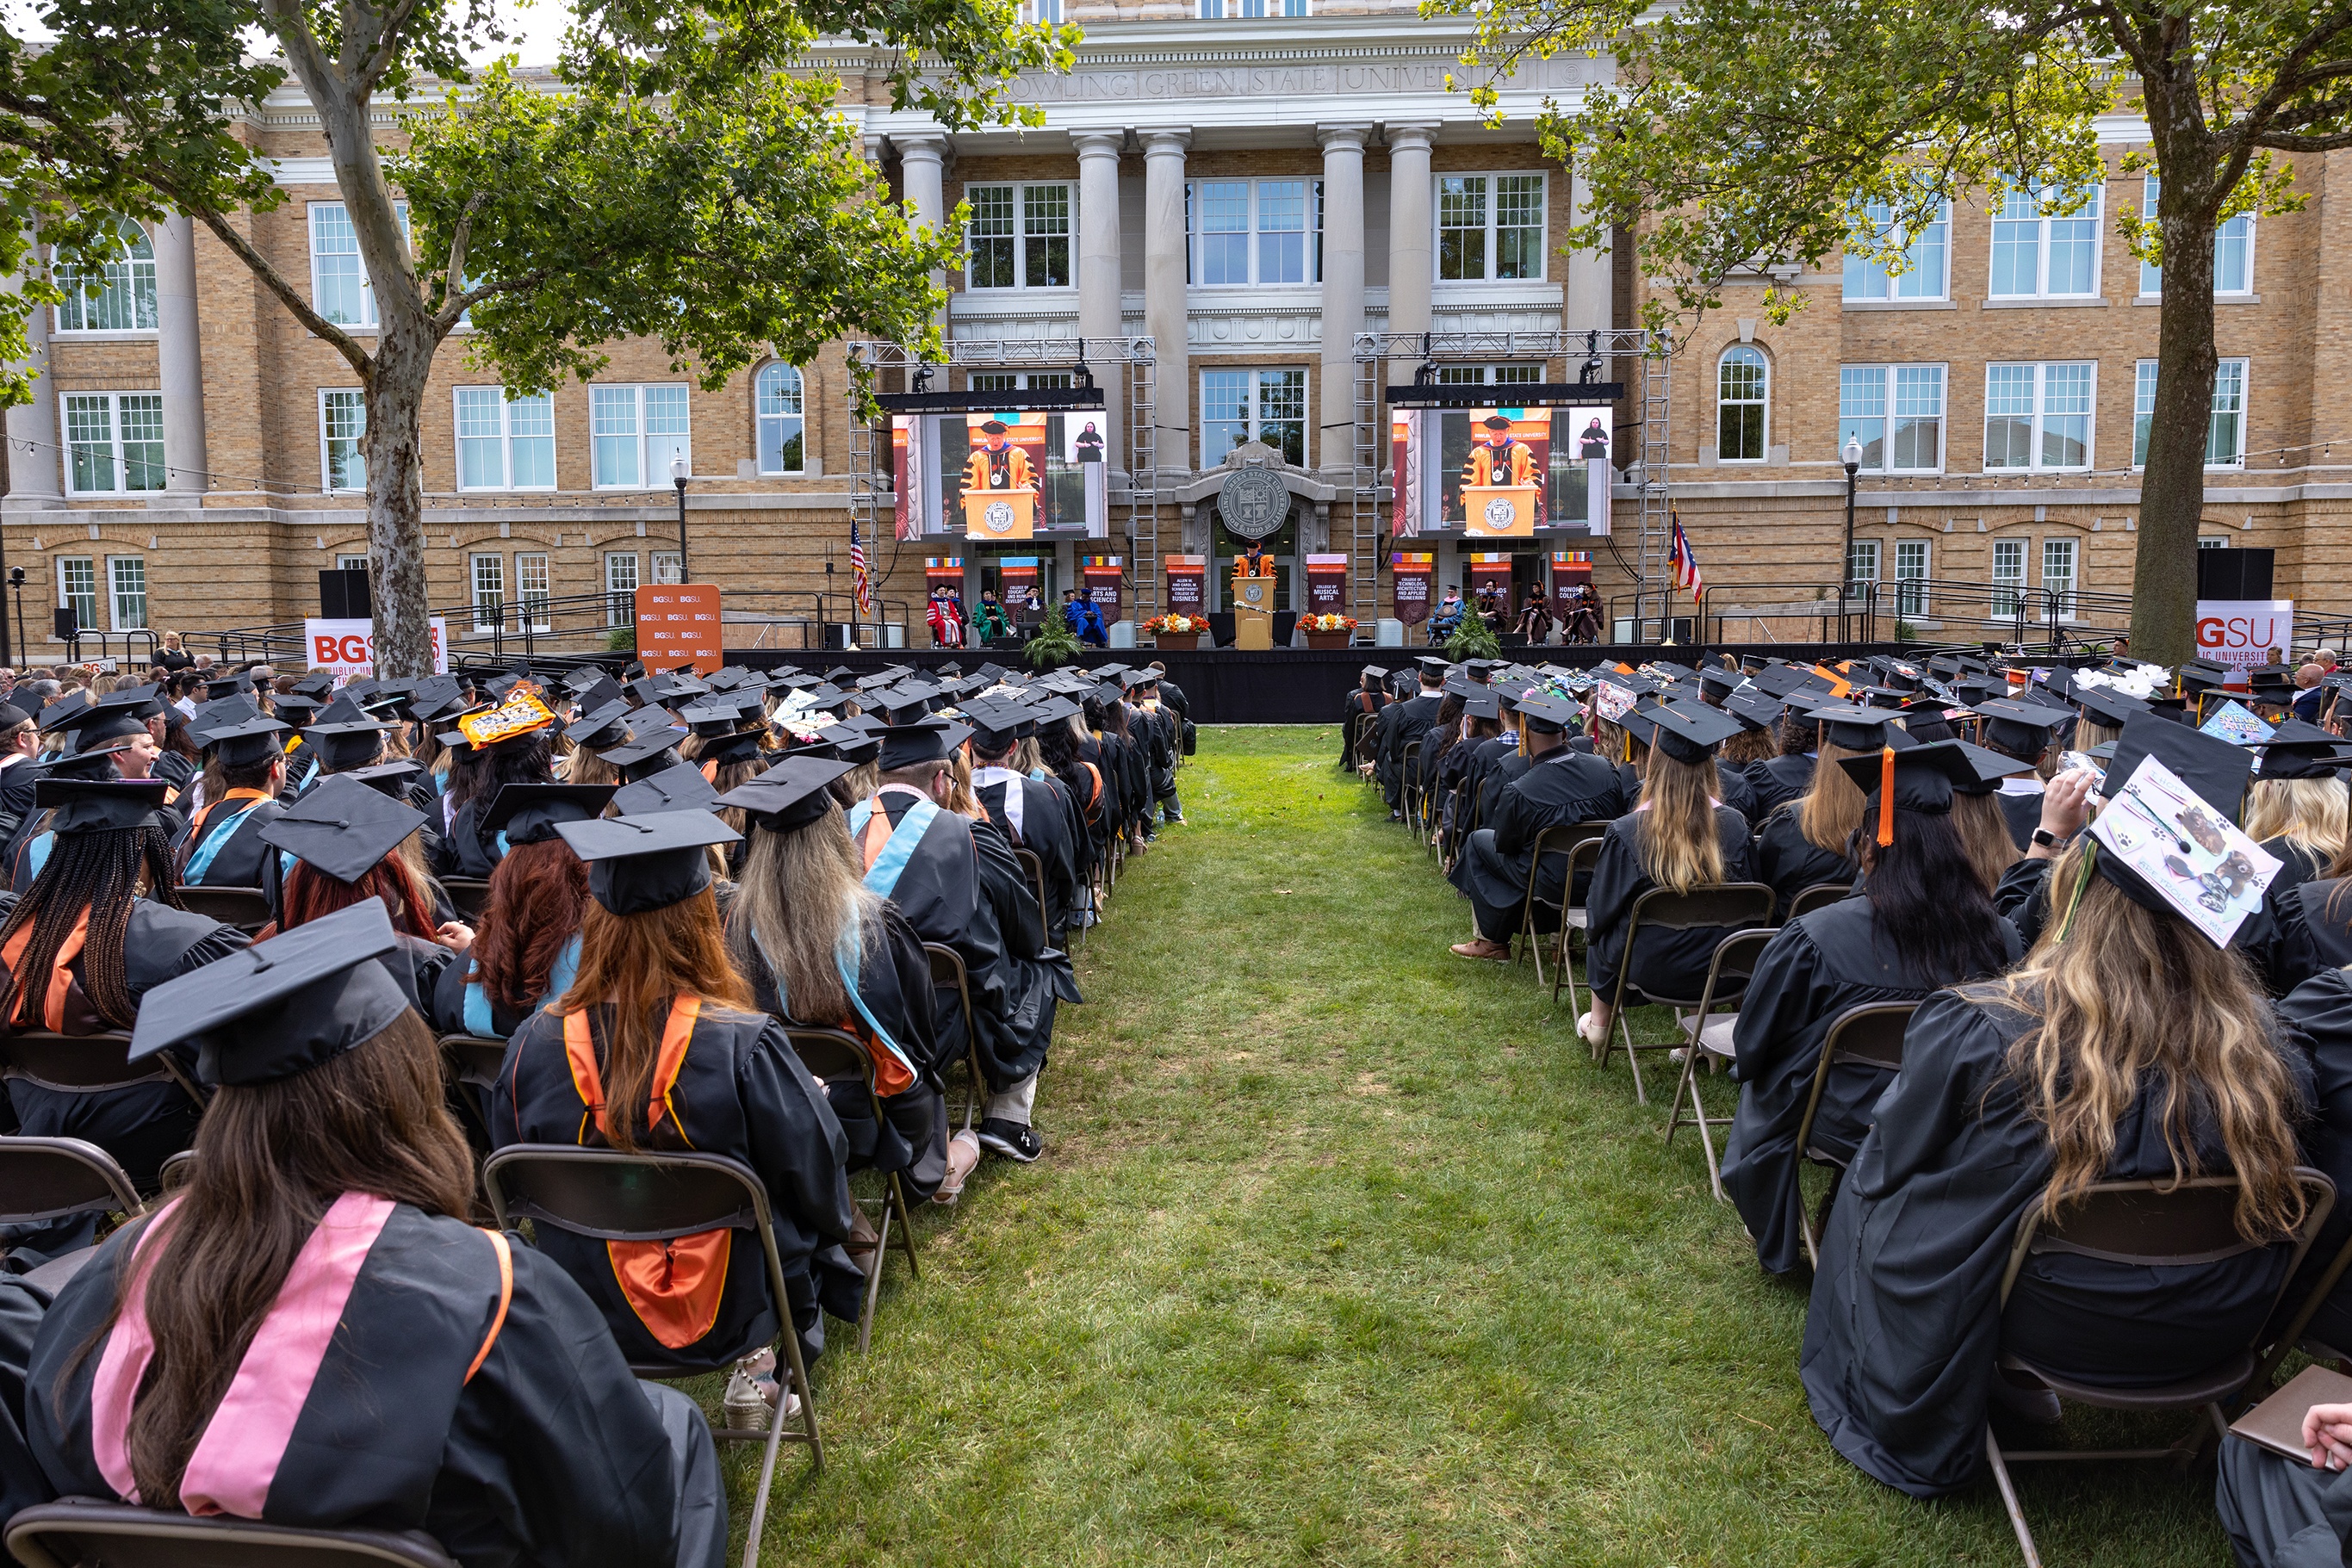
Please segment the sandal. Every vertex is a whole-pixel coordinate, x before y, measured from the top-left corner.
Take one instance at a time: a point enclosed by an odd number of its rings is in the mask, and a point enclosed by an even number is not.
[[[947,1175],[933,1195],[931,1203],[943,1207],[953,1207],[959,1200],[966,1181],[981,1162],[982,1151],[976,1134],[969,1128],[951,1137],[948,1147]]]

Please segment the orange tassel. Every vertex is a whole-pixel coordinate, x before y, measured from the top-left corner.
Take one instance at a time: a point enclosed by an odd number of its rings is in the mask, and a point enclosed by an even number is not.
[[[1881,800],[1876,841],[1882,848],[1891,846],[1894,835],[1895,752],[1892,746],[1885,746],[1882,753]]]

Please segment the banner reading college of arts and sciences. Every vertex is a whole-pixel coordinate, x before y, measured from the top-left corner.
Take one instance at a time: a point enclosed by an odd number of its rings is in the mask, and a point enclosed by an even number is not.
[[[1085,595],[1096,605],[1106,628],[1121,619],[1123,615],[1121,601],[1123,558],[1113,556],[1091,556],[1083,558],[1081,567]]]
[[[1167,612],[1193,616],[1205,614],[1207,559],[1202,555],[1177,554],[1165,556],[1163,560],[1167,587]]]
[[[1398,620],[1407,626],[1417,625],[1428,618],[1431,607],[1431,590],[1434,570],[1434,553],[1393,553],[1391,558],[1395,613]]]
[[[1570,591],[1579,587],[1588,585],[1593,580],[1590,551],[1554,551],[1551,556],[1552,591],[1556,594]]]
[[[1304,562],[1307,575],[1308,613],[1343,615],[1349,557],[1343,553],[1305,555]]]

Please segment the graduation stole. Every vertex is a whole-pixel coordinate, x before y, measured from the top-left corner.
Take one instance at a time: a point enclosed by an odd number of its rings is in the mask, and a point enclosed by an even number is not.
[[[182,863],[182,881],[199,882],[215,857],[236,833],[237,824],[253,804],[269,798],[266,790],[241,788],[229,790],[219,801],[208,803],[198,811],[188,842],[196,846]],[[221,818],[208,834],[205,831],[218,808],[243,800],[236,810]]]
[[[731,1228],[722,1228],[659,1241],[607,1241],[608,1256],[625,1301],[650,1334],[665,1347],[677,1351],[704,1337],[714,1324],[723,1293],[731,1249]],[[667,1019],[649,1093],[648,1131],[668,1113],[685,1146],[691,1148],[671,1099],[703,1003],[698,996],[681,994],[675,998]],[[586,1009],[562,1017],[562,1037],[573,1083],[584,1108],[575,1140],[585,1147],[591,1125],[609,1142],[610,1120]]]
[[[1004,787],[1003,811],[1016,844],[1023,842],[1024,821],[1025,792],[1020,787],[1023,776],[1011,768],[992,767],[977,769],[973,775],[972,785],[975,791],[991,784],[1002,783]]]
[[[835,1026],[863,1040],[875,1065],[875,1093],[886,1099],[912,1086],[918,1078],[910,1058],[870,1011],[859,990],[863,943],[856,922],[846,920],[835,949],[836,967],[844,981],[854,1016],[843,1019]],[[752,932],[753,945],[767,967],[776,992],[778,1014],[791,1018],[785,978],[755,927]]]
[[[858,844],[866,870],[864,884],[879,897],[890,897],[923,834],[940,812],[939,805],[919,794],[894,830],[886,812],[876,809],[877,796],[852,808],[847,824],[852,837]],[[918,794],[907,786],[898,787],[907,794]]]
[[[498,1034],[486,988],[478,978],[479,967],[469,960],[469,978],[464,988],[463,1019],[467,1034],[478,1038],[496,1038]],[[560,952],[551,967],[548,984],[533,1011],[542,1009],[568,991],[577,973],[582,951],[582,937],[575,933]]]
[[[42,1015],[44,1027],[53,1032],[63,1032],[67,1019],[66,1007],[75,982],[68,965],[80,955],[86,943],[90,911],[86,905],[57,951],[43,1003]],[[26,949],[33,935],[35,923],[28,920],[0,949],[0,963],[23,984],[18,970]]]

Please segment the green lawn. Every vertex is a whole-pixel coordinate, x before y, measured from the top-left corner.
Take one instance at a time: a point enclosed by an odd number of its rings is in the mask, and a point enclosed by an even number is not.
[[[814,1480],[788,1448],[767,1533],[769,1564],[1352,1563],[2013,1563],[2021,1560],[1990,1486],[1948,1504],[1917,1504],[1847,1468],[1811,1425],[1794,1370],[1806,1297],[1760,1274],[1732,1209],[1711,1200],[1696,1141],[1662,1142],[1664,1110],[1637,1108],[1623,1060],[1599,1071],[1528,972],[1461,962],[1445,946],[1468,934],[1468,909],[1363,787],[1337,772],[1331,728],[1212,728],[1181,779],[1190,825],[1168,831],[1124,880],[1078,971],[1090,1005],[1065,1011],[1037,1105],[1047,1157],[1027,1169],[989,1161],[956,1211],[920,1213],[922,1279],[892,1261],[870,1356],[836,1323],[817,1380],[829,1464]],[[2095,1466],[2025,1472],[2025,1505],[2053,1564],[2226,1563],[2206,1472]]]

